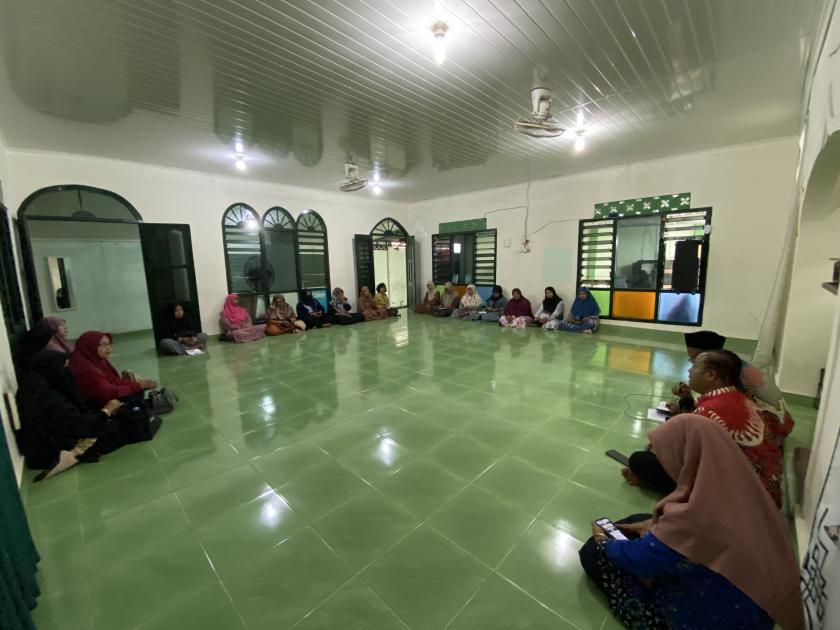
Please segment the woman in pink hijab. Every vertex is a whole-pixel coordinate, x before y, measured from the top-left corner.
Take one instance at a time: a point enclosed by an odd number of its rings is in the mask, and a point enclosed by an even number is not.
[[[580,551],[581,562],[587,574],[605,594],[611,608],[620,621],[631,628],[666,628],[771,630],[776,622],[783,630],[799,630],[805,627],[798,568],[785,521],[740,448],[723,427],[697,414],[680,414],[647,436],[664,469],[677,485],[674,490],[655,505],[653,515],[637,515],[616,523],[618,527],[630,540],[615,540],[593,522],[593,536]]]
[[[232,293],[226,297],[223,308],[220,314],[220,323],[223,334],[226,339],[241,343],[259,340],[265,336],[265,324],[254,325],[246,309],[240,306],[238,294]]]

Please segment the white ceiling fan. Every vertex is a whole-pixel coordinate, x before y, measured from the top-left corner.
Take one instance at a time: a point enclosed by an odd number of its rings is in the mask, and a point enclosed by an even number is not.
[[[339,187],[342,192],[352,192],[360,190],[366,187],[368,180],[359,178],[359,167],[354,163],[349,162],[344,164],[345,172],[345,180],[341,183]]]
[[[532,111],[528,116],[521,118],[514,123],[514,129],[526,135],[538,138],[546,138],[557,137],[565,133],[565,127],[551,115],[551,102],[552,94],[547,88],[535,88],[531,90]]]

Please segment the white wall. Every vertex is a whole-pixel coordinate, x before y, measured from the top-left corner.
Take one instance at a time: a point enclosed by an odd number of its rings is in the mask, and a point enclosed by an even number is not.
[[[78,155],[21,151],[9,151],[9,166],[12,187],[7,196],[9,209],[16,212],[19,204],[30,193],[47,186],[62,184],[83,184],[110,190],[123,196],[136,207],[146,223],[189,223],[191,232],[203,329],[210,333],[218,333],[218,316],[226,291],[226,281],[221,224],[221,217],[227,207],[237,202],[247,203],[261,213],[275,205],[283,206],[296,217],[305,208],[315,209],[324,219],[328,229],[331,285],[343,287],[349,296],[356,296],[355,270],[352,245],[353,233],[368,233],[379,220],[389,215],[402,223],[407,222],[408,205],[351,193],[330,193],[297,187],[268,184],[234,176],[222,177],[202,173]]]
[[[826,366],[832,322],[836,305],[836,297],[821,287],[822,283],[832,280],[833,263],[828,258],[840,256],[837,239],[840,232],[840,199],[836,197],[824,199],[825,207],[815,209],[806,201],[802,213],[787,304],[778,379],[783,391],[815,397],[819,379],[819,371]],[[835,181],[840,185],[840,162],[834,174]]]
[[[45,316],[56,315],[66,320],[72,337],[76,337],[86,330],[94,330],[119,333],[152,329],[152,325],[142,253],[137,227],[102,224],[106,228],[133,231],[133,238],[83,239],[74,237],[64,238],[45,238],[37,236],[44,225],[67,229],[67,224],[31,222],[32,249],[39,291]],[[55,290],[49,272],[47,257],[63,257],[68,268],[67,274],[71,291],[71,308],[59,311],[55,304]]]
[[[519,242],[524,231],[524,209],[488,214],[488,227],[498,229],[497,281],[508,291],[518,285],[533,303],[546,285],[554,285],[565,301],[573,298],[576,270],[576,251],[579,219],[593,218],[594,203],[690,191],[694,207],[713,206],[713,216],[703,326],[731,337],[756,338],[771,289],[793,193],[795,161],[797,154],[795,137],[717,149],[617,167],[582,174],[536,181],[531,184],[528,226],[531,237],[531,253],[518,254]],[[412,205],[410,231],[417,237],[424,279],[431,277],[430,236],[437,232],[439,222],[480,217],[493,209],[526,205],[527,185],[516,185],[420,202]],[[669,330],[692,330],[686,327],[664,326]],[[550,221],[565,221],[540,229]],[[625,323],[633,326],[658,327],[654,325]]]

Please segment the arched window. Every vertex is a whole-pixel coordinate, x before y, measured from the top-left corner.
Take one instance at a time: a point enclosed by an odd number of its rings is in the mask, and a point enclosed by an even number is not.
[[[297,227],[299,271],[300,287],[313,289],[322,288],[328,291],[330,282],[329,275],[328,247],[327,234],[325,223],[318,213],[312,210],[304,210],[297,220]]]
[[[262,220],[265,261],[268,275],[271,279],[270,293],[298,291],[298,269],[296,249],[297,226],[290,213],[282,207],[271,207],[264,215]]]
[[[229,207],[223,215],[222,224],[228,289],[228,293],[263,293],[267,291],[263,260],[263,253],[259,215],[249,205],[238,203]]]
[[[385,237],[407,237],[408,233],[399,222],[389,217],[382,220],[374,226],[370,234],[375,239]]]

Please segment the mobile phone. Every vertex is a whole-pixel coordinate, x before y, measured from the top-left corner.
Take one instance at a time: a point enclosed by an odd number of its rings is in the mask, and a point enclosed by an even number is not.
[[[614,540],[627,541],[628,539],[615,525],[610,519],[603,517],[594,522],[600,527],[608,537]]]
[[[613,449],[611,449],[604,452],[607,456],[615,460],[621,464],[625,466],[629,466],[629,458],[625,455]]]

